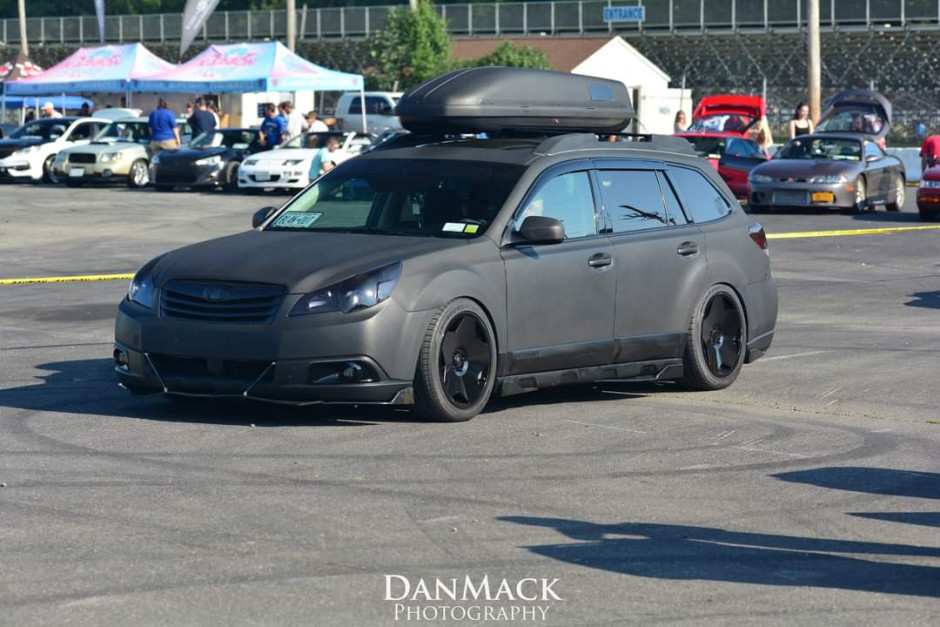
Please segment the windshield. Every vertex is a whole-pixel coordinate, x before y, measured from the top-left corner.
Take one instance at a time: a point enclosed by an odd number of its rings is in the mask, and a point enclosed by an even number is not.
[[[389,160],[349,161],[323,177],[291,202],[266,230],[335,231],[415,236],[471,238],[482,234],[496,216],[524,170],[521,166],[475,162],[431,160]]]
[[[816,132],[849,132],[876,135],[880,133],[884,127],[886,121],[880,114],[867,109],[847,109],[836,112],[820,122]]]
[[[282,145],[282,148],[303,148],[312,149],[325,147],[329,138],[336,138],[341,147],[347,134],[340,132],[318,132],[316,133],[309,133],[302,135],[298,135]]]
[[[150,133],[149,124],[145,121],[135,121],[131,122],[114,122],[105,126],[93,140],[100,141],[107,139],[115,139],[122,141],[144,144],[148,144],[150,139]]]
[[[50,119],[46,120],[39,120],[27,123],[19,128],[10,135],[10,138],[17,139],[32,137],[41,138],[48,141],[54,140],[65,134],[69,123],[56,119]]]
[[[258,143],[258,136],[256,131],[246,130],[238,130],[236,131],[218,131],[203,133],[194,140],[191,145],[196,148],[204,149],[223,146],[235,150],[246,150],[254,143]]]
[[[756,122],[755,118],[746,115],[738,114],[719,114],[706,116],[694,120],[688,130],[692,132],[729,132],[742,133],[748,128]]]
[[[861,143],[855,140],[847,139],[833,139],[823,138],[801,139],[790,140],[777,155],[778,159],[826,160],[841,161],[861,161]]]

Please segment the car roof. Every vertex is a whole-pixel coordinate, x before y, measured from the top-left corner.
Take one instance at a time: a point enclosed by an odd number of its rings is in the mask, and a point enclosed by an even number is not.
[[[864,133],[836,132],[818,132],[812,134],[799,136],[793,139],[834,139],[860,141],[870,141],[874,142],[875,140],[872,136]]]

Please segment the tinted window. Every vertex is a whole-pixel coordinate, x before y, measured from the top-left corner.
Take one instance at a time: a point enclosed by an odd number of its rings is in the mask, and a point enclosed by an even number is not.
[[[661,186],[665,203],[667,210],[668,220],[671,225],[678,225],[687,224],[688,220],[682,210],[676,194],[671,184],[662,173],[656,173]]]
[[[730,138],[726,150],[726,154],[734,156],[738,156],[749,157],[754,156],[760,152],[760,150],[754,142],[742,139]]]
[[[663,226],[669,224],[660,188],[655,171],[633,170],[602,170],[597,173],[603,200],[611,219],[612,232],[617,233],[641,230]]]
[[[669,175],[674,182],[683,200],[683,205],[690,215],[693,222],[708,222],[719,218],[731,213],[731,206],[703,174],[695,170],[679,167],[670,168]]]
[[[391,103],[386,98],[378,96],[365,96],[366,113],[371,115],[384,114],[385,107],[390,107]],[[361,101],[359,97],[355,97],[350,103],[349,114],[361,114],[362,110],[361,105]]]
[[[517,216],[514,227],[518,230],[527,216],[541,216],[554,218],[559,220],[564,224],[566,239],[597,235],[596,214],[589,176],[587,172],[573,172],[554,177],[542,185]]]

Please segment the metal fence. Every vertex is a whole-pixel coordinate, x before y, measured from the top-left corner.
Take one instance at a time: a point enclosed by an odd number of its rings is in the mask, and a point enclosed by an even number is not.
[[[564,0],[552,2],[509,2],[436,5],[437,11],[446,21],[452,36],[590,34],[616,31],[637,32],[699,32],[707,30],[784,30],[800,28],[805,21],[807,0]],[[940,24],[940,0],[821,0],[821,17],[823,29],[875,29],[901,27],[913,29],[937,29]],[[304,40],[356,39],[369,37],[382,28],[394,6],[301,9],[297,15],[298,37]],[[286,10],[245,12],[217,12],[210,17],[203,30],[203,39],[207,41],[233,41],[283,39],[286,35]],[[104,39],[109,42],[162,42],[179,40],[182,17],[178,14],[106,16]],[[27,36],[31,42],[49,44],[95,43],[99,41],[97,20],[94,16],[75,17],[27,18]],[[603,20],[605,6],[645,6],[645,20],[641,23],[608,23]],[[3,42],[15,43],[19,37],[17,20],[0,20],[0,34]]]

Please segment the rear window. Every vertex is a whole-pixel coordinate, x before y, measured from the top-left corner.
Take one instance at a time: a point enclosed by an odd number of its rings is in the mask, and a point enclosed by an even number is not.
[[[697,223],[707,222],[719,219],[731,213],[733,207],[705,176],[696,170],[682,167],[672,167],[669,171],[669,176],[676,185],[683,201],[683,205],[693,221]]]

